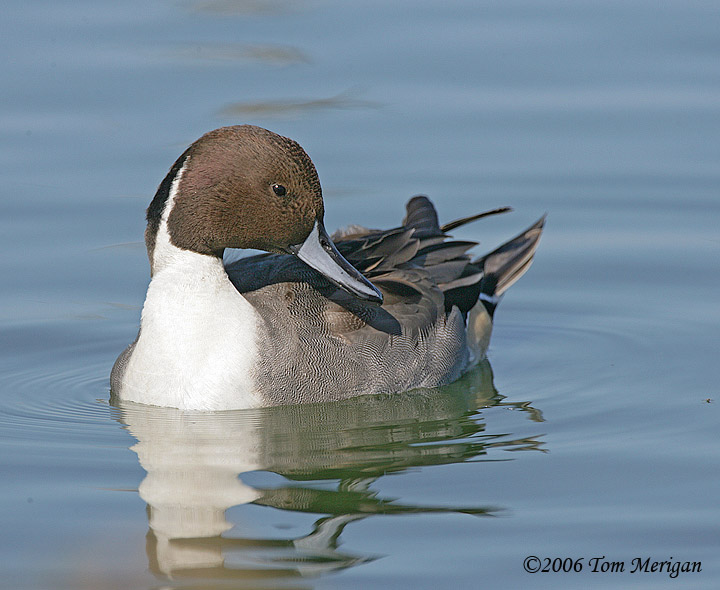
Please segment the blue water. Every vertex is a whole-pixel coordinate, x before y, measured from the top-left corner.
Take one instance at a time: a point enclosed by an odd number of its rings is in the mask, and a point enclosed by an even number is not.
[[[0,23],[0,75],[0,285],[0,579],[6,588],[519,588],[716,588],[720,580],[720,448],[718,435],[720,304],[720,13],[715,2],[378,2],[193,0],[172,2],[7,2]],[[493,207],[512,204],[516,212],[457,230],[458,238],[479,239],[487,250],[548,212],[548,224],[532,270],[508,292],[498,311],[488,362],[450,388],[418,394],[205,416],[108,403],[108,374],[116,356],[135,335],[149,272],[142,239],[144,210],[170,165],[189,143],[211,128],[240,122],[261,125],[298,140],[313,158],[323,183],[328,229],[350,222],[385,228],[401,220],[405,199],[419,192],[432,196],[444,221]],[[522,561],[527,557],[581,559],[582,572],[525,573]],[[700,573],[632,572],[634,559],[702,563]],[[590,559],[624,562],[624,571],[592,571]]]

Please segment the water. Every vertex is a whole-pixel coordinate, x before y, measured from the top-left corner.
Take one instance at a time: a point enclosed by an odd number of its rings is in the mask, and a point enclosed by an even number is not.
[[[181,2],[9,2],[0,27],[3,48],[0,141],[3,187],[0,202],[0,497],[2,586],[9,588],[391,588],[492,587],[715,588],[720,580],[718,390],[720,222],[720,13],[713,2],[394,2],[196,1]],[[548,212],[548,225],[534,266],[500,304],[488,363],[451,388],[414,395],[206,416],[107,403],[111,362],[134,336],[149,272],[142,241],[143,211],[167,169],[187,144],[212,127],[243,122],[257,123],[298,140],[314,159],[324,186],[328,228],[352,222],[385,228],[400,220],[404,200],[419,191],[431,195],[445,221],[487,208],[510,204],[517,212],[457,230],[457,238],[480,239],[487,250]],[[582,559],[583,572],[527,574],[522,561],[528,557]],[[697,573],[631,572],[636,558],[702,563]],[[624,571],[591,571],[592,557],[625,565]]]

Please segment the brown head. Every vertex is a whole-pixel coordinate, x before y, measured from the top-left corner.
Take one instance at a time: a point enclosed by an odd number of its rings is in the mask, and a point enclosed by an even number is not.
[[[294,141],[258,127],[245,125],[221,128],[207,133],[191,145],[177,161],[160,186],[147,212],[148,230],[146,237],[149,251],[154,245],[154,237],[173,182],[179,170],[183,170],[175,195],[173,207],[168,218],[168,230],[173,244],[180,248],[206,254],[221,256],[225,248],[255,248],[274,252],[285,251],[288,246],[302,242],[311,230],[316,219],[323,219],[324,211],[320,183],[314,165],[303,149]]]
[[[380,293],[339,255],[323,227],[324,208],[320,183],[313,163],[299,144],[292,140],[259,127],[245,125],[220,128],[203,135],[180,156],[162,182],[147,211],[146,245],[152,265],[157,235],[163,217],[167,216],[167,229],[171,244],[178,248],[221,258],[225,248],[248,248],[295,255],[336,283],[359,297],[373,301],[381,301]]]

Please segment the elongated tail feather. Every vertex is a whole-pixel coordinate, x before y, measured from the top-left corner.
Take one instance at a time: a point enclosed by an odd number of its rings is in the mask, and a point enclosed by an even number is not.
[[[491,316],[492,316],[502,296],[531,266],[545,222],[545,215],[523,232],[475,262],[483,267],[483,276],[480,286],[480,299]]]

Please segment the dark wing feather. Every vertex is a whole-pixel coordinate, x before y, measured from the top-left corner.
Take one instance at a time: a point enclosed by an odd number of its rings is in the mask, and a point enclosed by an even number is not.
[[[381,308],[366,305],[333,285],[318,273],[290,255],[262,254],[242,259],[227,266],[228,273],[240,292],[249,293],[273,285],[304,283],[324,296],[328,301],[383,331],[396,332],[400,326],[419,329],[428,322],[433,323],[441,312],[449,313],[456,306],[464,317],[477,303],[481,293],[495,300],[526,271],[530,264],[542,229],[542,220],[520,235],[484,257],[473,261],[466,252],[477,243],[452,239],[444,232],[489,215],[505,212],[510,208],[501,208],[471,216],[440,226],[434,206],[427,197],[417,196],[409,201],[403,226],[383,231],[367,229],[355,226],[344,232],[336,232],[333,237],[339,250],[345,258],[372,281],[384,294],[385,302]]]

